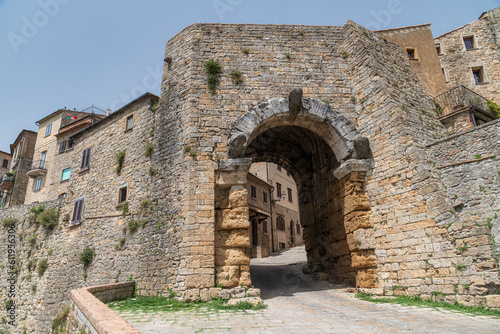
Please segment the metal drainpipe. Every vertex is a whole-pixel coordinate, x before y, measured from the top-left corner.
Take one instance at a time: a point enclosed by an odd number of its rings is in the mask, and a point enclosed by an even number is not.
[[[270,191],[270,201],[269,199],[270,207],[270,214],[271,240],[271,253],[274,253],[274,237],[273,218],[273,195],[274,187],[272,187]]]

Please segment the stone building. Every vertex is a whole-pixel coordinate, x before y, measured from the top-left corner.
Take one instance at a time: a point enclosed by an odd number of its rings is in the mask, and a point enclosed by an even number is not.
[[[72,152],[74,143],[69,138],[71,135],[93,124],[105,116],[97,114],[64,109],[60,109],[36,122],[39,127],[36,142],[34,156],[34,163],[31,169],[26,173],[29,177],[25,203],[28,204],[56,199],[60,196],[66,196],[67,192],[67,184],[71,174],[71,168],[68,158],[68,152]]]
[[[438,56],[442,66],[448,88],[451,89],[458,85],[462,85],[491,100],[500,105],[500,7],[498,7],[482,14],[477,20],[439,36],[434,39]]]
[[[267,181],[273,188],[272,200],[273,208],[272,212],[273,238],[274,246],[271,248],[276,251],[303,244],[302,237],[302,229],[300,223],[297,186],[290,173],[279,165],[272,163],[263,162],[251,164],[250,173],[254,173],[260,178]]]
[[[9,172],[9,166],[11,159],[11,154],[6,152],[0,151],[0,178],[4,174],[8,172]]]
[[[330,278],[331,282],[342,282],[377,295],[412,294],[444,296],[445,301],[500,308],[498,258],[500,187],[497,168],[500,150],[500,121],[495,120],[448,137],[435,106],[401,48],[350,20],[342,26],[314,26],[238,24],[197,24],[187,27],[166,44],[161,97],[145,94],[102,120],[70,137],[75,148],[67,154],[72,170],[66,200],[47,202],[46,207],[60,207],[59,227],[47,232],[28,220],[29,205],[0,210],[0,219],[18,217],[17,236],[36,235],[35,245],[19,244],[20,278],[29,274],[28,260],[46,258],[49,265],[44,275],[16,283],[17,327],[46,334],[56,313],[61,310],[71,289],[134,279],[139,295],[168,295],[170,288],[188,301],[218,296],[222,287],[251,286],[250,267],[251,230],[248,181],[251,164],[264,161],[282,166],[296,182],[300,220],[309,269]],[[78,261],[79,254],[87,247],[94,248],[96,256],[87,268]],[[9,273],[7,268],[0,269],[2,283]],[[0,298],[6,298],[5,290],[1,290]]]
[[[500,83],[498,79],[500,50],[498,39],[500,7],[482,14],[478,20],[437,37],[433,39],[430,24],[375,31],[375,33],[386,39],[399,45],[406,54],[415,73],[426,90],[434,99],[434,103],[440,120],[450,134],[466,130],[494,120],[499,116],[489,100],[497,102],[500,89]]]
[[[272,246],[273,236],[273,227],[271,219],[272,209],[272,186],[260,178],[254,175],[250,172],[247,177],[247,183],[246,188],[249,195],[248,198],[248,202],[250,225],[250,235],[251,255],[252,258],[260,258],[269,256],[273,250]]]
[[[0,207],[5,207],[21,205],[25,202],[26,191],[28,186],[28,177],[25,173],[32,168],[34,150],[36,141],[36,132],[28,130],[23,130],[18,136],[11,146],[11,151],[12,161],[11,159],[8,175],[2,178],[0,185],[3,195]]]

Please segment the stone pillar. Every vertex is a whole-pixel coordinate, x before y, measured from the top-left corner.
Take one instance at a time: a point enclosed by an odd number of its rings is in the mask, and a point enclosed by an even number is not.
[[[345,163],[335,171],[335,176],[340,179],[341,185],[341,195],[345,228],[349,249],[351,253],[351,266],[356,272],[356,286],[360,288],[374,288],[378,287],[377,276],[377,261],[375,253],[375,242],[373,225],[370,220],[371,208],[370,203],[365,191],[366,178],[365,171],[369,169],[369,161],[360,161],[352,160]]]
[[[215,248],[216,282],[225,288],[229,288],[241,285],[246,286],[251,286],[250,271],[250,258],[251,252],[249,211],[247,199],[248,199],[248,192],[246,188],[247,178],[248,172],[252,163],[251,159],[230,159],[222,164],[216,173]]]

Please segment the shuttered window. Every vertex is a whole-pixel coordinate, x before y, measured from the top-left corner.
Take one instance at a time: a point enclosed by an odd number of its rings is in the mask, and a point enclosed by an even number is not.
[[[66,149],[66,147],[67,141],[65,140],[66,141],[62,141],[60,144],[59,153],[64,153]]]
[[[76,200],[74,205],[73,214],[71,222],[71,224],[79,224],[81,221],[82,213],[83,209],[84,199],[79,199],[77,200]]]
[[[91,151],[91,147],[88,148],[83,151],[82,158],[81,167],[81,171],[82,170],[89,168],[90,157]]]

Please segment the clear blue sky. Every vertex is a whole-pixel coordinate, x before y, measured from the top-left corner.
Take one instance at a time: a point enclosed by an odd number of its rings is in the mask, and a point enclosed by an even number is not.
[[[433,32],[436,36],[477,19],[482,12],[500,6],[500,0],[455,0],[451,1],[405,0],[322,1],[270,0],[122,0],[118,1],[84,0],[0,0],[0,100],[1,105],[0,150],[10,152],[9,144],[13,142],[22,129],[36,130],[35,121],[62,107],[82,109],[94,103],[102,108],[115,110],[141,94],[144,88],[155,94],[159,94],[165,43],[186,26],[198,22],[252,23],[329,25],[341,25],[350,19],[371,29],[388,28],[427,23],[432,23]]]

